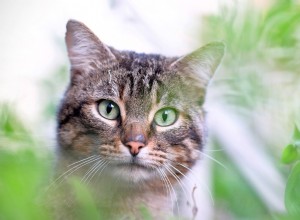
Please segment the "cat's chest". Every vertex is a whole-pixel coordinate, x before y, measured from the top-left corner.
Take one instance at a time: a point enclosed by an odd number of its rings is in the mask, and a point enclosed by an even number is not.
[[[119,215],[132,217],[135,219],[143,219],[143,215],[150,212],[153,219],[163,219],[167,216],[171,216],[173,212],[173,202],[169,195],[163,189],[159,190],[161,186],[157,186],[158,189],[154,189],[150,187],[145,187],[136,189],[132,188],[124,187],[113,188],[106,185],[107,183],[102,185],[98,185],[94,195],[99,210],[105,210],[114,214],[117,216]]]

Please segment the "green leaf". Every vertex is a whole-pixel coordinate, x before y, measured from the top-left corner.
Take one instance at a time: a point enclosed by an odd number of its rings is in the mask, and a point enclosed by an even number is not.
[[[297,160],[298,156],[298,152],[296,147],[292,144],[290,144],[286,146],[283,151],[281,161],[286,164],[289,164]]]
[[[288,179],[285,192],[285,204],[288,211],[290,215],[295,216],[300,216],[300,162],[297,162],[295,166],[293,168],[288,178]]]
[[[295,146],[296,147],[300,148],[300,132],[297,126],[295,125],[293,136],[293,143]]]

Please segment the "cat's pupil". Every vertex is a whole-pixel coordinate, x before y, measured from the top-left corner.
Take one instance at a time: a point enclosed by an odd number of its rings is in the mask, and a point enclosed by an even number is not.
[[[107,114],[111,114],[110,113],[114,107],[115,106],[111,103],[110,102],[107,106],[106,110]]]
[[[164,121],[166,121],[168,117],[168,111],[164,111],[162,115],[163,122]]]

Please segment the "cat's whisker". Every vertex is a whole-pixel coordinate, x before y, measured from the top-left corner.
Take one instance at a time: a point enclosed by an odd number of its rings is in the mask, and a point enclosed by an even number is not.
[[[81,160],[80,160],[68,165],[67,167],[69,167],[77,164],[91,159],[99,156],[95,155],[92,155],[92,156],[85,158]]]
[[[170,163],[168,165],[172,167],[170,168],[172,168],[182,175],[184,178],[188,180],[191,185],[195,185],[195,181],[194,181],[188,176],[183,173],[178,169]]]
[[[218,164],[225,169],[228,170],[228,168],[223,164],[219,161],[209,155],[205,153],[200,151],[200,155],[201,154],[207,158],[212,160],[213,161]]]
[[[93,172],[95,173],[91,176],[91,181],[93,179],[96,174],[98,174],[98,178],[97,179],[101,176],[101,174],[105,168],[109,165],[110,162],[108,161],[103,161],[105,162],[98,166],[98,167],[96,171],[97,172]],[[100,173],[99,171],[100,169]]]
[[[165,191],[168,195],[169,193],[169,192],[163,177],[159,169],[160,168],[155,168],[155,169],[157,172],[159,176],[163,183],[163,187],[165,188]]]
[[[190,174],[192,174],[192,175],[199,184],[204,187],[206,191],[209,195],[212,203],[213,205],[215,204],[214,199],[210,190],[208,186],[199,178],[198,178],[196,173],[191,169],[183,164],[179,163],[175,161],[172,161],[179,165],[188,170],[189,170]]]
[[[176,197],[176,193],[172,185],[172,184],[169,179],[166,173],[162,170],[161,170],[163,175],[164,175],[165,178],[169,186],[173,193],[173,196],[175,200],[175,203],[177,208],[178,214],[179,212],[179,207],[178,202]]]
[[[173,207],[174,209],[173,205],[174,203],[172,194],[171,189],[169,185],[169,184],[166,179],[166,175],[162,169],[161,168],[157,168],[157,170],[163,182],[165,187],[166,187],[167,191],[167,192],[169,195],[170,201],[171,199],[172,209],[172,213],[173,211]]]
[[[83,182],[87,182],[89,178],[96,170],[97,173],[97,169],[99,165],[100,167],[102,163],[103,164],[105,161],[100,159],[100,160],[95,162],[85,174],[82,179],[81,181]]]
[[[188,180],[191,185],[195,185],[197,182],[198,181],[193,181],[192,178],[191,178],[183,173],[178,169],[176,167],[169,163],[170,166],[179,173],[185,178]],[[195,174],[191,172],[191,168],[189,171],[194,175]],[[200,180],[201,179],[196,178],[196,180]],[[185,167],[183,168],[187,168],[189,167]],[[199,181],[201,182],[203,181]]]
[[[55,184],[59,185],[60,184],[68,177],[76,171],[82,167],[90,163],[97,161],[99,159],[98,157],[94,158],[96,157],[91,157],[90,159],[82,162],[69,169],[62,174],[56,179],[53,182],[49,187],[49,189],[55,185]]]
[[[170,166],[178,172],[184,177],[188,180],[192,187],[192,185],[194,185],[193,189],[194,188],[197,186],[197,180],[200,185],[204,186],[205,189],[208,193],[211,201],[214,206],[214,200],[211,192],[207,185],[202,181],[196,177],[196,176],[192,170],[182,164],[176,163],[178,164],[189,170],[192,175],[193,175],[196,180],[196,181],[194,181],[188,176],[183,173],[178,169],[170,163],[169,164]],[[191,195],[193,200],[195,200],[195,198],[193,198],[193,192],[190,193],[192,193]],[[188,198],[187,196],[186,198]]]
[[[169,172],[176,180],[179,184],[182,190],[185,195],[186,198],[188,198],[188,194],[185,187],[186,187],[182,181],[171,168],[172,167],[169,167],[167,166],[171,164],[169,164],[166,166],[165,167]]]
[[[98,177],[99,177],[105,168],[109,165],[109,161],[105,161],[104,164],[101,165],[101,169],[99,166],[99,168],[95,174],[94,172],[94,175],[93,174],[92,179],[97,172],[98,175]],[[100,169],[100,172],[98,172],[99,171]]]
[[[223,149],[213,149],[209,150],[204,150],[207,152],[221,152],[225,150]]]

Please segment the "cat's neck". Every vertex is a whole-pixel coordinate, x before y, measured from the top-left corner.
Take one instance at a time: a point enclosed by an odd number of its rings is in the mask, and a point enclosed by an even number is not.
[[[147,211],[152,214],[154,219],[163,219],[167,216],[171,216],[173,204],[175,197],[174,192],[167,190],[170,190],[159,181],[152,181],[136,183],[131,183],[127,182],[117,181],[104,173],[100,180],[91,183],[92,187],[95,192],[95,198],[97,199],[97,203],[100,209],[106,206],[113,207],[114,211],[124,214],[125,213],[135,216],[135,217],[140,215],[141,209],[146,208]],[[170,198],[170,192],[172,195]]]
[[[111,209],[108,207],[113,207],[115,213],[129,213],[129,215],[138,216],[141,208],[145,207],[149,212],[155,214],[155,219],[164,219],[160,216],[170,216],[172,212],[172,208],[175,198],[175,191],[170,184],[174,185],[174,181],[170,177],[169,183],[165,183],[162,179],[156,178],[138,182],[126,181],[115,177],[117,176],[112,176],[109,169],[107,169],[98,176],[96,175],[88,181],[87,185],[90,190],[97,205],[100,210],[105,209]],[[70,157],[65,157],[64,160],[59,160],[60,173],[65,172],[66,167],[74,162]],[[88,170],[82,169],[75,172],[77,177],[82,180]]]

